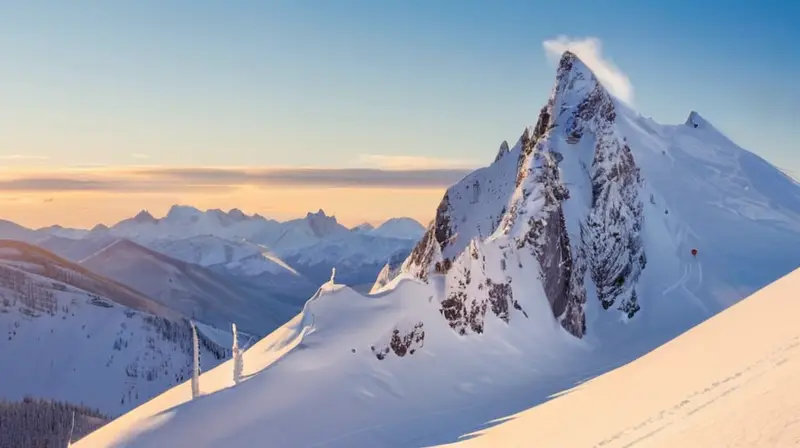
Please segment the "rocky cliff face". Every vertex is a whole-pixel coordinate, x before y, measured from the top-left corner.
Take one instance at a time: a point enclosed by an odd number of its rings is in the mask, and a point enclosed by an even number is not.
[[[617,116],[612,98],[587,68],[575,69],[576,65],[584,66],[573,54],[567,52],[561,60],[558,77],[565,81],[559,83],[556,95],[565,96],[568,86],[583,82],[585,94],[566,121],[567,143],[577,144],[582,138],[590,138],[594,147],[594,156],[588,171],[591,181],[591,208],[581,227],[581,252],[596,288],[598,299],[605,310],[615,305],[630,319],[640,310],[637,297],[636,286],[640,275],[646,264],[641,233],[643,222],[643,203],[638,195],[644,183],[627,142],[624,136],[619,135],[614,126]]]
[[[592,282],[599,302],[604,310],[617,310],[632,319],[640,308],[636,291],[637,281],[646,263],[642,240],[643,206],[639,194],[643,182],[626,139],[615,130],[616,113],[614,100],[575,54],[566,52],[558,67],[556,84],[548,102],[540,111],[536,125],[525,129],[517,144],[510,150],[504,141],[492,165],[472,173],[447,191],[426,234],[403,265],[403,270],[426,282],[433,276],[445,276],[445,290],[439,310],[452,329],[460,334],[484,332],[484,319],[491,314],[507,323],[516,315],[527,316],[513,294],[525,294],[513,286],[515,277],[538,276],[554,316],[569,333],[581,338],[586,332],[587,282]],[[590,160],[581,163],[580,179],[564,179],[560,165],[565,159],[578,158],[578,146],[591,148]],[[570,185],[590,185],[591,192],[573,192],[591,196],[591,204],[567,216],[564,205],[574,196]],[[567,219],[575,221],[578,232],[569,233]],[[502,255],[487,257],[486,251]]]

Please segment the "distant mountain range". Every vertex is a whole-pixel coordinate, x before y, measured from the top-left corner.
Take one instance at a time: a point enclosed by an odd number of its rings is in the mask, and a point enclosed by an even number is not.
[[[65,228],[57,225],[38,229],[29,229],[8,221],[0,221],[0,237],[24,241],[41,246],[73,261],[80,261],[118,239],[123,238],[173,258],[211,268],[228,270],[237,275],[254,276],[269,273],[277,276],[302,277],[316,286],[328,280],[332,268],[339,266],[339,280],[351,285],[371,284],[385,264],[402,261],[425,232],[421,224],[411,218],[393,218],[375,228],[369,224],[348,228],[321,210],[298,219],[282,222],[265,218],[257,214],[250,216],[235,208],[227,212],[217,209],[203,211],[187,205],[174,205],[163,218],[155,218],[145,210],[110,227],[100,224],[89,230]]]

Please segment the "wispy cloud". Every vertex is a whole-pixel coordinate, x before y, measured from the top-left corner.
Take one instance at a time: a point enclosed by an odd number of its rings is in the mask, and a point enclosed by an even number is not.
[[[373,168],[392,170],[414,170],[437,169],[456,169],[475,168],[479,166],[478,162],[471,160],[436,158],[420,156],[403,156],[372,154],[363,154],[357,157],[356,163],[362,166]]]
[[[400,169],[390,170],[366,168],[340,169],[308,168],[239,168],[215,167],[203,168],[129,167],[88,170],[64,170],[49,172],[32,172],[9,179],[0,180],[0,192],[145,192],[216,191],[248,186],[261,187],[272,186],[309,187],[381,188],[408,189],[444,188],[458,181],[471,170],[465,169]]]
[[[43,160],[47,160],[50,158],[46,156],[33,155],[21,154],[10,154],[6,155],[0,154],[0,160],[28,161]]]
[[[148,159],[151,157],[147,154],[139,153],[134,153],[130,154],[130,157],[134,159],[145,160],[143,159]]]
[[[565,50],[569,50],[579,57],[594,73],[602,84],[614,95],[629,104],[633,104],[634,90],[629,77],[602,53],[602,41],[595,37],[575,38],[561,35],[554,39],[543,41],[543,47],[549,59],[558,61]]]

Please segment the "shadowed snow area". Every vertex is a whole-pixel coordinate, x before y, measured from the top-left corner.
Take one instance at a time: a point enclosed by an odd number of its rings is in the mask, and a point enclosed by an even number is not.
[[[296,317],[244,353],[245,381],[233,386],[231,361],[200,376],[201,398],[190,401],[190,384],[181,384],[83,439],[77,447],[245,446],[370,448],[445,445],[493,424],[488,422],[529,409],[556,409],[538,445],[533,431],[503,437],[505,425],[473,441],[491,446],[585,446],[608,439],[604,446],[627,446],[646,430],[672,421],[662,437],[689,421],[658,412],[687,397],[693,410],[701,399],[691,395],[696,384],[714,388],[708,398],[727,390],[725,372],[742,374],[727,383],[733,385],[780,361],[755,362],[762,354],[789,347],[797,325],[789,324],[795,309],[789,298],[756,297],[686,334],[687,342],[675,341],[631,365],[594,381],[584,388],[540,406],[555,394],[633,361],[800,266],[800,187],[771,165],[732,143],[696,112],[684,124],[664,126],[641,116],[609,95],[582,62],[570,53],[564,53],[550,100],[514,146],[503,143],[492,164],[472,173],[447,190],[431,226],[398,272],[385,272],[369,296],[333,283],[325,284]],[[672,363],[653,367],[679,344],[698,344]],[[632,389],[594,386],[626,377]],[[796,276],[768,290],[774,292],[797,286]],[[626,396],[645,402],[627,415]],[[701,356],[724,356],[718,368]],[[516,426],[546,428],[543,422],[526,424],[520,419]],[[685,386],[669,384],[673,377],[686,380]]]
[[[800,342],[800,329],[795,322],[799,312],[800,270],[796,270],[745,300],[632,363],[569,390],[553,400],[519,414],[498,420],[499,425],[480,433],[465,437],[464,447],[504,447],[527,446],[547,447],[632,446],[663,447],[762,446],[780,447],[796,445],[800,439]],[[561,422],[580,422],[579,430],[565,431]]]

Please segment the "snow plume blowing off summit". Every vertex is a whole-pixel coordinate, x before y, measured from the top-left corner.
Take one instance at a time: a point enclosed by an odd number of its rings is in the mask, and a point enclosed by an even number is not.
[[[490,165],[472,172],[447,190],[427,231],[396,274],[387,273],[366,297],[343,285],[326,284],[309,300],[300,314],[245,352],[243,380],[234,386],[230,361],[200,376],[202,399],[190,401],[189,384],[182,384],[84,438],[77,446],[253,446],[323,446],[334,447],[427,446],[455,441],[491,420],[531,407],[578,382],[636,358],[800,266],[800,187],[764,160],[734,144],[695,112],[685,124],[661,125],[636,113],[626,103],[611,94],[579,56],[569,50],[561,55],[551,96],[514,145],[501,144]]]
[[[543,47],[549,60],[557,64],[563,53],[569,51],[581,59],[594,74],[603,86],[614,95],[629,105],[633,104],[634,89],[627,75],[624,73],[602,54],[602,42],[596,37],[578,38],[572,38],[562,35],[554,39],[543,41]]]

